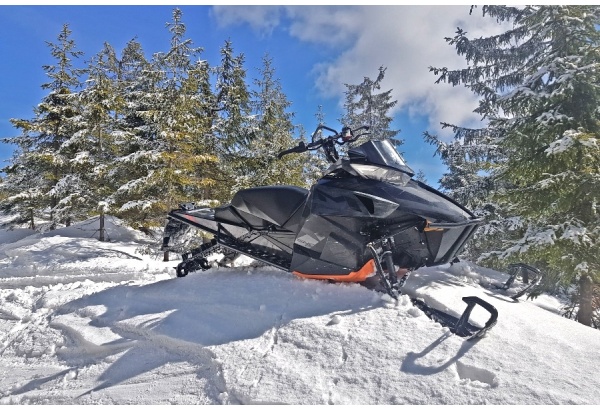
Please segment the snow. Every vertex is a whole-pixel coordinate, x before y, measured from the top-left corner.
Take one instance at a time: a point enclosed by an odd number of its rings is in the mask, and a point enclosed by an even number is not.
[[[591,148],[598,148],[598,141],[597,139],[584,134],[584,133],[573,130],[568,130],[564,132],[562,137],[554,141],[550,145],[545,151],[548,156],[562,153],[569,150],[573,147],[578,143],[586,147]]]
[[[173,268],[179,261],[165,262],[148,252],[149,239],[109,216],[105,225],[111,242],[97,241],[98,220],[92,219],[73,226],[41,234],[28,230],[0,231],[0,404],[140,404],[401,404],[600,404],[600,339],[598,331],[560,317],[561,301],[547,294],[533,300],[512,301],[509,291],[496,290],[493,285],[503,283],[508,275],[464,262],[450,266],[420,269],[411,275],[398,302],[357,284],[337,284],[301,279],[274,268],[250,267],[241,260],[235,268],[215,268],[176,279]],[[460,313],[465,305],[461,298],[468,295],[478,296],[497,306],[499,321],[483,340],[466,341],[432,321],[411,303],[408,296],[422,298],[432,306]],[[474,321],[485,321],[487,317],[475,308]]]
[[[562,137],[551,143],[549,147],[545,151],[548,156],[551,155],[560,153],[564,152],[568,150],[575,145],[575,140],[574,138],[576,134],[573,130],[569,130],[564,133]]]

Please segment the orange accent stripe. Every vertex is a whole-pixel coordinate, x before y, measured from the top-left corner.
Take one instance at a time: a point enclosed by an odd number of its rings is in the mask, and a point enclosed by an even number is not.
[[[360,270],[343,275],[323,275],[305,274],[295,271],[291,272],[295,275],[302,278],[312,279],[329,280],[337,281],[342,282],[361,282],[365,280],[370,276],[376,271],[374,259],[370,259]]]

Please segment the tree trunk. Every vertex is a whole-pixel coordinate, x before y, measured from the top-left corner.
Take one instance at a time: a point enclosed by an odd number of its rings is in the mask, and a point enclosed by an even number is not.
[[[49,229],[51,230],[55,230],[56,228],[55,214],[54,209],[56,206],[58,202],[55,196],[53,194],[51,197],[50,206],[51,210],[50,215],[50,221],[51,223]],[[58,181],[59,180],[54,180],[55,185]]]
[[[582,275],[579,282],[579,307],[577,315],[577,321],[587,326],[591,326],[592,324],[593,306],[592,308],[593,292],[593,282],[591,277],[587,275]]]
[[[34,212],[33,208],[30,208],[29,211],[29,216],[30,226],[29,224],[30,229],[35,230],[34,216]]]
[[[169,261],[169,251],[165,251],[164,253],[163,260],[165,262]]]
[[[105,216],[103,210],[100,214],[99,223],[99,241],[105,242],[105,227],[104,229],[105,223]]]

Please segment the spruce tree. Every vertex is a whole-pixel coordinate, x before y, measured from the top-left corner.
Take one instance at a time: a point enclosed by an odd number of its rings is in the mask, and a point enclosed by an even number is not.
[[[476,110],[487,123],[486,129],[469,131],[457,128],[474,145],[483,135],[502,149],[503,155],[494,162],[489,172],[497,189],[490,197],[511,214],[522,218],[522,231],[518,240],[508,241],[499,251],[489,252],[490,256],[504,261],[521,260],[542,265],[550,270],[561,272],[559,279],[563,284],[579,283],[581,295],[587,294],[588,284],[600,282],[600,263],[597,251],[600,247],[600,211],[598,198],[600,190],[600,115],[597,108],[600,104],[600,97],[598,73],[600,68],[600,34],[597,28],[600,23],[600,6],[527,6],[523,7],[483,6],[483,14],[495,19],[512,23],[512,28],[504,33],[484,38],[470,38],[460,27],[455,36],[446,40],[470,63],[466,69],[431,68],[441,81],[454,85],[463,84],[482,98]],[[581,297],[577,321],[591,325],[589,297]]]
[[[360,138],[353,145],[358,145],[365,141],[367,138],[381,140],[389,139],[395,145],[399,145],[403,142],[396,138],[400,131],[390,129],[393,118],[389,116],[389,112],[398,102],[392,100],[391,94],[392,90],[377,93],[381,88],[381,83],[385,75],[386,68],[381,66],[377,77],[374,81],[368,77],[364,77],[363,82],[355,85],[349,84],[345,84],[346,87],[344,108],[345,112],[340,121],[343,125],[354,129],[365,125],[369,126],[370,135]]]
[[[74,67],[73,60],[80,57],[83,53],[77,50],[68,25],[64,24],[59,34],[57,43],[47,42],[56,64],[42,66],[51,81],[43,84],[42,88],[50,91],[34,109],[34,119],[10,119],[13,126],[21,131],[22,135],[4,140],[19,146],[18,155],[12,159],[13,172],[9,172],[8,177],[22,178],[24,172],[34,172],[44,177],[38,179],[39,184],[35,191],[37,212],[47,208],[50,212],[51,230],[59,223],[69,223],[69,215],[58,211],[62,205],[61,201],[66,200],[69,195],[67,187],[69,182],[69,161],[73,158],[65,157],[61,149],[79,130],[80,112],[76,90],[80,87],[80,80],[83,70]],[[13,196],[13,200],[20,198],[31,203],[30,196]]]
[[[137,111],[128,120],[136,122],[138,150],[123,157],[120,161],[130,165],[129,179],[119,187],[115,196],[120,204],[120,214],[129,219],[135,219],[143,227],[162,225],[166,214],[181,203],[203,199],[205,189],[213,185],[211,169],[216,162],[216,157],[210,143],[210,118],[207,113],[214,103],[210,101],[209,68],[207,63],[198,59],[201,49],[193,47],[191,40],[185,38],[186,29],[180,9],[174,9],[172,22],[166,24],[171,36],[171,46],[168,52],[155,54],[151,65],[144,69],[145,78],[143,83],[138,82],[140,97],[137,101]]]
[[[110,71],[114,73],[116,93],[113,129],[118,147],[110,173],[110,177],[115,185],[115,189],[106,200],[111,212],[123,218],[132,225],[137,227],[144,218],[144,213],[137,213],[135,208],[143,207],[144,203],[139,192],[147,175],[146,169],[156,155],[154,144],[158,133],[157,126],[155,121],[160,91],[158,84],[159,73],[146,58],[141,44],[134,39],[128,42],[122,52],[120,58],[115,57],[108,60],[111,66]]]
[[[86,86],[79,94],[82,109],[80,122],[82,129],[75,134],[67,144],[63,144],[63,151],[71,157],[69,189],[71,193],[68,201],[64,201],[63,209],[73,215],[83,217],[95,214],[99,214],[99,240],[105,241],[104,219],[108,206],[107,200],[117,187],[113,172],[115,159],[118,154],[118,147],[121,143],[121,134],[116,128],[116,121],[122,105],[122,99],[119,93],[118,70],[116,53],[110,44],[105,43],[103,49],[91,59],[88,66]]]
[[[502,189],[503,183],[494,178],[490,173],[491,165],[503,158],[503,153],[486,130],[467,129],[445,123],[443,127],[452,127],[456,133],[456,137],[453,141],[447,142],[428,132],[423,133],[425,140],[436,147],[435,155],[439,155],[447,170],[439,181],[440,187],[443,192],[471,210],[478,217],[484,218],[486,222],[467,243],[460,256],[490,266],[494,266],[494,262],[485,258],[488,251],[498,249],[506,241],[520,236],[523,226],[522,219],[518,216],[512,215],[506,207],[492,199],[492,193]]]
[[[213,133],[217,139],[217,149],[220,160],[219,164],[220,174],[215,189],[216,193],[215,198],[222,202],[230,201],[232,194],[231,189],[238,177],[237,173],[245,156],[245,152],[249,145],[252,116],[250,105],[250,94],[246,81],[246,71],[244,67],[245,58],[243,54],[235,55],[231,41],[226,41],[220,50],[221,60],[220,65],[214,68],[215,80],[214,98],[215,102],[214,113],[214,120],[212,124]]]
[[[281,159],[276,158],[279,152],[285,150],[298,143],[294,136],[295,127],[292,121],[294,114],[288,111],[291,105],[285,94],[279,81],[276,77],[271,57],[267,54],[262,59],[263,65],[259,70],[259,78],[255,79],[254,84],[255,88],[251,91],[251,106],[254,117],[250,126],[251,134],[250,140],[245,150],[243,161],[240,161],[235,172],[240,176],[233,187],[233,193],[242,188],[265,185],[291,185],[306,186],[303,165],[307,158],[307,154],[285,156]]]
[[[305,173],[307,177],[307,183],[310,187],[319,179],[321,178],[330,165],[322,149],[311,152],[309,157],[305,165]],[[313,128],[315,129],[322,125],[326,125],[325,120],[326,114],[323,110],[322,105],[319,105],[315,114],[316,124]],[[320,129],[316,135],[310,135],[310,138],[306,138],[309,142],[314,139],[317,140],[323,138],[322,131]]]
[[[0,184],[0,191],[2,194],[0,201],[0,210],[6,214],[16,216],[12,223],[18,225],[25,224],[30,229],[36,229],[38,226],[37,221],[44,218],[43,212],[45,205],[43,189],[47,181],[38,171],[44,164],[35,162],[39,159],[39,155],[18,149],[13,154],[10,165],[1,170],[6,176]]]

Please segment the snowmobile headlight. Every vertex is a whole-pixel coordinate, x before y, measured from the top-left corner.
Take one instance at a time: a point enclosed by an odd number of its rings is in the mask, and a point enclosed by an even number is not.
[[[406,173],[390,168],[373,165],[359,164],[351,164],[351,167],[361,176],[367,179],[371,179],[388,182],[399,185],[404,186],[410,181],[411,177]]]

